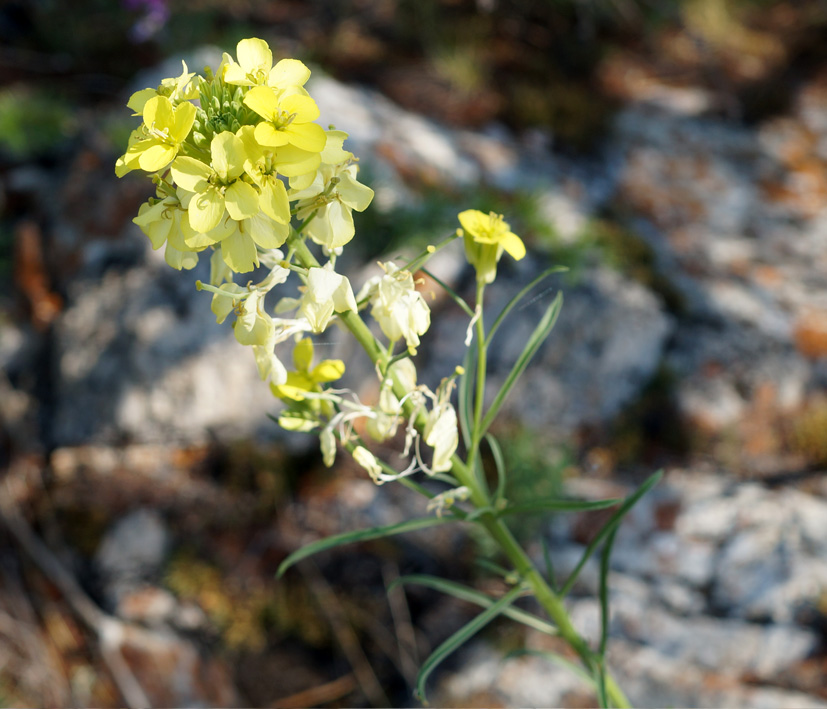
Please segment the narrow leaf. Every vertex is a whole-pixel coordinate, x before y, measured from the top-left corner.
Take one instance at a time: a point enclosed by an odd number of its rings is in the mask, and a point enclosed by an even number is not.
[[[428,677],[440,663],[473,636],[511,605],[524,590],[519,587],[514,587],[499,600],[481,613],[455,633],[438,647],[428,658],[420,669],[417,679],[417,688],[416,692],[421,701],[426,702],[425,685]]]
[[[446,291],[446,292],[460,307],[470,318],[474,318],[474,312],[468,305],[463,298],[462,298],[449,286],[425,268],[419,269],[433,280]]]
[[[607,538],[601,553],[599,591],[599,595],[601,610],[601,637],[599,647],[599,656],[604,659],[607,645],[609,628],[609,587],[608,582],[610,571],[610,557],[617,531],[619,526],[615,526]]]
[[[599,510],[617,505],[623,500],[617,499],[611,499],[592,501],[561,499],[554,498],[545,500],[508,506],[499,512],[499,516],[534,513],[549,511],[571,512]]]
[[[461,600],[473,603],[484,608],[490,608],[496,601],[485,594],[474,589],[455,582],[432,576],[415,574],[399,577],[388,587],[389,591],[398,584],[413,584],[425,586],[452,596]],[[549,635],[557,635],[557,630],[555,626],[532,614],[517,608],[510,607],[501,612],[504,616]]]
[[[301,560],[322,551],[347,544],[385,537],[435,526],[453,521],[445,518],[430,517],[411,520],[393,525],[358,530],[328,537],[306,545],[289,555],[280,565],[277,572],[278,577],[282,576],[286,570]]]
[[[603,526],[592,541],[587,547],[583,555],[560,592],[561,598],[566,596],[573,586],[579,574],[594,551],[620,523],[622,519],[641,497],[659,482],[663,475],[663,471],[659,470],[651,476],[631,495],[627,498],[621,506]]]
[[[494,334],[507,315],[525,296],[530,291],[539,283],[550,275],[555,273],[567,271],[568,269],[562,266],[556,266],[547,269],[528,284],[518,293],[512,298],[498,316],[487,334],[486,341],[490,342]]]
[[[471,384],[474,380],[476,364],[476,347],[467,348],[463,363],[464,373],[459,380],[458,395],[458,415],[463,439],[466,449],[470,448],[472,439],[471,420],[471,412],[473,409],[473,387]]]
[[[554,592],[557,593],[557,584],[555,570],[551,558],[547,541],[544,537],[541,540],[543,551],[543,556],[546,569],[546,573],[549,584]]]
[[[598,654],[598,661],[596,665],[597,693],[600,706],[605,707],[609,706],[607,695],[606,678],[606,660],[605,656],[608,639],[610,618],[609,613],[609,588],[608,584],[610,569],[610,555],[619,525],[615,525],[609,534],[604,544],[601,554],[599,585],[599,598],[601,614],[601,631]]]
[[[559,315],[563,300],[561,292],[557,296],[546,310],[529,339],[524,349],[496,396],[494,401],[482,421],[480,435],[487,431],[505,400],[518,379],[525,370],[531,360],[547,337],[554,325]]]
[[[494,497],[494,505],[496,506],[500,501],[504,499],[506,479],[505,460],[500,446],[495,438],[490,434],[486,434],[485,438],[489,445],[494,460],[498,479],[497,486]]]

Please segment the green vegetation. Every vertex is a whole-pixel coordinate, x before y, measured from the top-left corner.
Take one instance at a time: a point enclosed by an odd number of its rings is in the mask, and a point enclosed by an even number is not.
[[[16,159],[27,159],[53,151],[74,133],[77,125],[74,110],[69,102],[43,91],[18,86],[0,89],[0,148]],[[0,251],[0,267],[4,256]]]

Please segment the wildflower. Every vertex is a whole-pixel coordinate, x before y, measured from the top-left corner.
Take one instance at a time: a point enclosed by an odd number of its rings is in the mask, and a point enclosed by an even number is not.
[[[133,134],[127,152],[116,162],[116,173],[119,177],[135,169],[139,168],[148,172],[156,172],[166,167],[174,160],[191,129],[196,115],[196,107],[187,101],[174,106],[168,97],[158,95],[147,100],[143,108],[143,128]]]
[[[458,435],[457,414],[450,401],[451,394],[454,384],[454,376],[443,380],[437,390],[436,395],[428,394],[434,401],[432,409],[428,414],[423,432],[423,438],[426,444],[433,448],[433,458],[430,468],[433,473],[449,471],[452,466],[451,459],[458,446]]]
[[[197,249],[190,247],[186,242],[186,236],[190,231],[185,212],[177,198],[168,196],[142,204],[137,216],[132,220],[144,233],[150,239],[153,249],[157,250],[166,243],[165,259],[168,264],[177,270],[194,268],[198,263]]]
[[[178,186],[194,195],[188,204],[189,223],[195,231],[202,233],[208,232],[217,226],[226,211],[233,220],[240,220],[254,216],[260,210],[258,193],[252,185],[239,179],[244,172],[244,146],[240,139],[227,130],[213,137],[210,145],[211,159],[210,166],[192,157],[179,157],[172,165],[172,176]]]
[[[132,94],[126,105],[136,113],[132,115],[142,115],[145,105],[149,99],[159,96],[167,97],[174,106],[185,101],[195,100],[199,97],[198,90],[191,80],[196,75],[188,71],[186,63],[182,60],[182,73],[179,77],[163,79],[157,89],[147,88]]]
[[[452,466],[451,459],[458,446],[458,436],[457,417],[454,407],[446,401],[436,405],[428,415],[423,433],[423,438],[426,444],[433,448],[433,459],[430,467],[433,472],[444,472],[450,470]]]
[[[430,311],[423,297],[415,288],[412,274],[408,271],[398,269],[394,263],[381,264],[386,273],[379,279],[371,298],[372,307],[371,314],[378,322],[383,332],[393,344],[403,336],[409,350],[415,351],[420,342],[419,336],[425,333],[430,325]]]
[[[337,380],[344,374],[345,366],[342,360],[324,360],[311,369],[314,353],[313,341],[309,338],[304,338],[296,344],[293,353],[293,358],[296,371],[288,372],[286,383],[278,386],[271,385],[271,389],[274,395],[284,400],[301,401],[305,399],[305,394],[309,392],[317,393],[322,391],[322,384]]]
[[[352,211],[364,211],[373,199],[374,191],[356,179],[358,167],[354,164],[343,163],[338,165],[323,164],[309,185],[301,189],[296,189],[291,179],[290,199],[298,201],[297,215],[302,220],[314,215],[303,231],[315,242],[325,247],[330,253],[346,244],[355,236],[355,230]]]
[[[254,127],[254,135],[257,142],[264,147],[275,148],[290,144],[300,149],[312,152],[321,152],[325,146],[326,136],[323,127],[313,122],[319,117],[319,110],[314,100],[306,95],[280,93],[267,86],[255,86],[244,96],[244,104],[264,119]]]
[[[518,236],[510,231],[510,225],[504,221],[502,216],[492,212],[487,215],[477,210],[466,210],[457,215],[464,230],[464,240],[466,255],[469,262],[476,268],[478,281],[485,283],[492,283],[496,276],[496,266],[504,250],[517,260],[522,259],[526,253],[524,244]]]
[[[282,59],[273,68],[272,61],[272,52],[266,41],[256,38],[240,40],[237,46],[238,63],[226,54],[223,66],[223,80],[229,84],[244,86],[266,85],[280,90],[299,89],[304,86],[310,75],[310,70],[300,61],[293,59]]]
[[[357,311],[357,305],[348,279],[329,268],[309,268],[307,281],[302,298],[297,302],[284,298],[284,302],[287,307],[298,305],[301,314],[307,320],[312,331],[316,333],[323,332],[327,327],[334,314],[350,310]]]

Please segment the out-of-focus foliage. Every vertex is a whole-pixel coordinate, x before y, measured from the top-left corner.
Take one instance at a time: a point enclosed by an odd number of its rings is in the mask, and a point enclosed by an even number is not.
[[[0,88],[0,148],[16,159],[24,159],[43,154],[55,149],[77,128],[71,105],[58,97],[39,91],[32,90],[25,87]]]

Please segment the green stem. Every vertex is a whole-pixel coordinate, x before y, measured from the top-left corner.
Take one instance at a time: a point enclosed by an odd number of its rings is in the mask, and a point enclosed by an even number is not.
[[[554,592],[514,537],[504,522],[489,511],[481,514],[477,520],[499,546],[522,579],[528,584],[537,600],[557,627],[559,633],[575,651],[591,675],[596,667],[596,656],[574,627],[561,597]],[[487,492],[473,470],[474,459],[480,443],[477,432],[481,421],[485,379],[485,348],[484,327],[481,315],[476,325],[479,353],[477,385],[474,418],[475,423],[471,449],[467,465],[455,454],[452,458],[452,471],[458,482],[470,489],[470,500],[476,509],[490,508],[491,504]],[[358,313],[353,310],[339,314],[340,319],[363,347],[372,361],[385,371],[389,356],[377,341]],[[320,266],[299,234],[294,234],[288,241],[290,247],[294,248],[299,262],[307,268]],[[624,708],[631,706],[626,697],[611,677],[606,675],[606,689],[610,701],[615,707]],[[407,393],[398,382],[394,381],[394,392],[401,400]],[[477,303],[481,304],[485,284],[477,284]],[[424,416],[421,411],[416,422],[418,429],[424,425]],[[412,414],[412,406],[409,400],[406,404],[406,414]]]
[[[475,325],[475,335],[477,351],[476,386],[474,400],[474,411],[471,442],[467,455],[467,466],[473,476],[477,479],[477,458],[481,441],[481,424],[484,405],[485,384],[487,373],[487,353],[483,317],[483,302],[485,286],[484,282],[477,280],[476,301],[476,311],[477,319]]]

